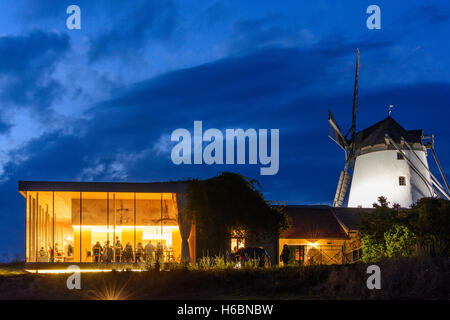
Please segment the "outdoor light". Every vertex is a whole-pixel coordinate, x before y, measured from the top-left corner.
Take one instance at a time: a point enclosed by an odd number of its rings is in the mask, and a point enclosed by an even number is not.
[[[312,242],[314,243],[309,243],[310,246],[314,248],[317,248],[318,247],[318,243],[316,242]]]
[[[25,271],[30,273],[49,274],[59,274],[74,273],[74,271],[70,269],[25,269]],[[77,272],[86,273],[91,273],[108,272],[112,272],[112,269],[81,269]],[[144,270],[140,269],[127,269],[127,271],[137,272],[141,272]],[[123,271],[120,269],[116,269],[114,270],[118,272]]]

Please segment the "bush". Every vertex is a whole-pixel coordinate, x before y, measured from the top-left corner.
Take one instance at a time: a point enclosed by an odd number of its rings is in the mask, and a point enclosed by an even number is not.
[[[366,263],[371,262],[375,262],[379,261],[386,256],[385,251],[386,253],[386,246],[384,240],[377,237],[372,234],[363,234],[361,237],[362,249],[362,253],[361,260]]]
[[[448,257],[450,250],[450,201],[441,199],[429,198],[424,198],[420,200],[410,209],[402,209],[398,207],[390,208],[389,203],[385,197],[379,197],[379,204],[374,204],[375,209],[374,212],[367,213],[360,215],[360,233],[362,244],[362,260],[365,262],[372,262],[379,261],[386,257],[391,258],[399,256],[411,256],[423,251],[427,252],[432,256]]]
[[[390,258],[401,256],[409,256],[413,254],[416,242],[417,242],[416,236],[406,225],[395,224],[391,229],[387,231],[384,235],[386,251],[386,255]]]

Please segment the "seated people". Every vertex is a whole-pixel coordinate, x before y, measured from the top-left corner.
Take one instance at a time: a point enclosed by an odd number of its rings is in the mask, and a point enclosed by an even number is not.
[[[93,247],[93,252],[94,262],[98,263],[99,261],[100,263],[100,258],[102,255],[103,248],[101,246],[99,241],[97,241],[95,245]]]
[[[110,244],[110,240],[106,241],[104,248],[103,246],[102,262],[104,262],[109,263],[113,261],[113,254],[114,256],[113,250]]]
[[[146,245],[144,249],[144,258],[147,263],[149,263],[153,262],[153,256],[156,249],[155,246],[152,245],[150,241],[146,244]]]
[[[38,252],[37,262],[48,262],[48,255],[46,250],[44,250],[44,247],[41,247],[41,248]]]
[[[143,247],[141,242],[139,242],[136,248],[135,258],[135,262],[142,262],[141,257],[142,257],[144,248]]]
[[[123,254],[123,261],[128,262],[133,262],[133,248],[129,241],[127,243],[124,249]]]
[[[64,256],[63,251],[60,250],[58,243],[55,243],[54,251],[55,253],[55,262],[63,262],[64,260]]]
[[[123,247],[119,239],[119,237],[116,237],[116,242],[114,248],[115,262],[121,262],[121,258]]]
[[[54,262],[54,251],[50,242],[48,244],[48,248],[49,262]]]

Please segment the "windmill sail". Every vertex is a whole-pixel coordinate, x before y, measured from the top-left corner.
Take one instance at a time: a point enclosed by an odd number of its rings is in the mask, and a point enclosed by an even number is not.
[[[340,207],[342,206],[345,199],[351,178],[351,176],[349,172],[348,171],[348,161],[345,166],[344,170],[341,171],[333,203],[334,208],[335,207]]]
[[[342,149],[346,150],[348,146],[348,144],[347,140],[343,135],[332,113],[329,110],[329,116],[328,121],[329,123],[328,136],[339,145]]]
[[[345,199],[351,178],[351,174],[349,172],[349,165],[354,160],[356,147],[355,143],[356,139],[356,118],[358,99],[358,86],[359,64],[359,49],[357,49],[357,53],[355,77],[352,114],[352,124],[349,130],[345,136],[342,133],[334,117],[330,111],[328,120],[329,124],[329,137],[333,140],[345,151],[346,159],[344,170],[341,171],[333,203],[333,206],[340,207],[342,206]],[[350,133],[350,137],[348,140],[347,137]]]

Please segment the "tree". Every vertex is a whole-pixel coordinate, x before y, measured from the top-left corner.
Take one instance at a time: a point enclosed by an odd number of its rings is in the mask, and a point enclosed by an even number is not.
[[[373,212],[368,212],[360,215],[360,229],[359,229],[362,245],[362,256],[361,258],[363,262],[376,262],[387,256],[387,248],[385,240],[385,234],[391,229],[394,224],[399,223],[399,216],[400,212],[398,208],[390,208],[389,203],[385,197],[382,196],[378,198],[378,203],[374,203],[373,205],[375,209]]]
[[[409,209],[403,209],[394,205],[394,209],[389,207],[389,203],[385,197],[379,197],[379,203],[374,204],[375,212],[365,213],[360,216],[360,234],[363,248],[362,259],[365,262],[372,262],[377,261],[385,257],[408,256],[414,254],[416,247],[424,249],[434,256],[448,256],[450,249],[450,201],[442,199],[430,198],[422,198],[414,205]]]
[[[428,250],[433,256],[449,256],[450,250],[450,201],[442,199],[430,198],[422,198],[411,209],[414,215],[414,219],[412,223],[415,233],[416,233],[419,246]]]
[[[239,231],[246,235],[250,234],[265,238],[278,236],[288,228],[288,218],[281,208],[270,205],[263,197],[260,191],[261,186],[257,181],[235,173],[225,172],[217,176],[206,180],[193,179],[188,181],[186,212],[196,222],[198,252],[212,254],[223,254],[230,249],[229,242],[232,232]]]

